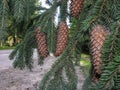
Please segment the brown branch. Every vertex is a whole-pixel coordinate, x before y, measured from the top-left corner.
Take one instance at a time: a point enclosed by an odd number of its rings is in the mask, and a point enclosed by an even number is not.
[[[113,53],[115,48],[114,49],[115,40],[113,40],[111,45],[112,45],[110,49],[111,53],[110,51],[109,57],[109,61],[113,61],[110,59],[113,57]],[[118,28],[117,28],[113,38],[115,38],[117,35],[119,31]]]
[[[100,17],[100,15],[104,8],[106,1],[107,0],[104,0],[99,11],[98,15],[90,21],[90,24],[95,21]]]

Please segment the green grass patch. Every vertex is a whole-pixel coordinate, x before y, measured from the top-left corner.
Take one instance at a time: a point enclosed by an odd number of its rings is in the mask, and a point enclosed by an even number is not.
[[[90,56],[86,54],[82,54],[81,56],[80,65],[85,67],[90,66]]]
[[[86,60],[80,60],[80,65],[83,66],[90,66],[90,61]]]
[[[5,50],[14,49],[15,47],[3,46],[4,47],[0,47],[0,50]]]
[[[80,65],[82,69],[83,73],[85,76],[86,78],[89,74],[89,71],[91,66],[90,57],[89,55],[83,54],[81,56]]]

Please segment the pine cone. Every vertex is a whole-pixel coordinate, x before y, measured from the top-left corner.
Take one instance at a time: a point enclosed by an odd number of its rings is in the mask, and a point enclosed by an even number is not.
[[[72,17],[77,18],[79,15],[82,9],[84,0],[71,0],[70,9],[70,13]]]
[[[36,36],[35,35],[36,39],[38,52],[40,55],[41,56],[44,58],[46,58],[48,55],[48,51],[47,44],[46,37],[44,33],[40,32],[40,28],[38,27],[35,32]]]
[[[69,33],[67,24],[65,24],[67,23],[63,21],[59,23],[58,31],[57,36],[57,40],[56,49],[55,56],[59,56],[64,50],[67,44],[68,38],[68,33]]]
[[[101,49],[105,40],[106,36],[108,33],[105,27],[104,27],[100,25],[97,25],[93,27],[90,33],[91,46],[91,50],[92,62],[93,70],[93,74],[96,74],[92,76],[96,76],[92,78],[95,79],[92,81],[97,81],[98,79],[97,75],[98,77],[101,73],[100,67],[101,65]]]

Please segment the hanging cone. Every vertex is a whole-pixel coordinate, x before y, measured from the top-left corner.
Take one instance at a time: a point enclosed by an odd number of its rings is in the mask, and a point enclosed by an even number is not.
[[[44,33],[40,32],[40,28],[38,27],[35,31],[36,37],[35,35],[37,46],[38,52],[41,57],[46,58],[47,57],[49,53],[48,52],[47,44],[46,37]]]
[[[92,71],[93,75],[93,81],[98,81],[99,76],[100,78],[101,72],[100,68],[101,64],[101,49],[105,40],[106,36],[108,33],[105,27],[104,27],[100,25],[97,25],[93,27],[90,33],[91,47],[91,53],[92,59],[93,73]]]
[[[56,49],[55,56],[59,56],[65,49],[67,44],[68,38],[68,33],[69,33],[67,24],[65,24],[67,23],[63,21],[59,23],[58,31],[57,36]]]
[[[70,9],[70,13],[72,17],[77,18],[79,15],[82,9],[84,0],[71,0]]]

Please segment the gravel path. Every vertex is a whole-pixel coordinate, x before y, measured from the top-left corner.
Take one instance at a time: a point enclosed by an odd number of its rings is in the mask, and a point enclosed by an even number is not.
[[[39,81],[41,81],[45,73],[50,69],[52,64],[53,64],[56,59],[55,57],[49,56],[48,59],[47,57],[43,66],[38,66],[35,62],[34,67],[35,66],[32,72],[31,72],[27,69],[23,70],[23,71],[21,70],[12,68],[11,64],[9,67],[10,68],[4,68],[0,69],[0,90],[38,90]],[[78,84],[77,88],[79,88],[76,90],[81,90],[81,89],[84,79],[83,75],[80,73],[82,73],[79,67],[74,67],[76,68],[76,72],[78,76]],[[37,61],[35,60],[36,63]]]

